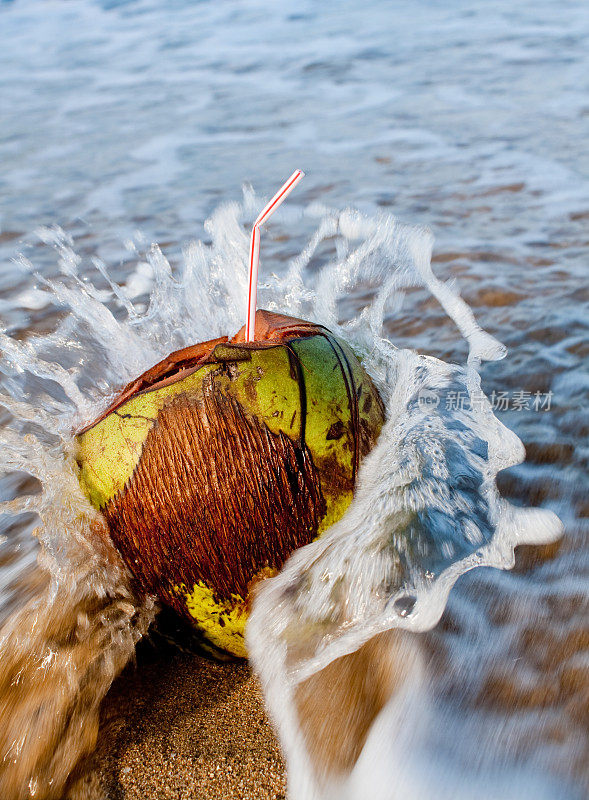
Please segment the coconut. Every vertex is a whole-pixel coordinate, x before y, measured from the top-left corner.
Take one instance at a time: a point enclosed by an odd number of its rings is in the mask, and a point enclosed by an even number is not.
[[[325,328],[309,322],[260,310],[256,313],[255,342],[246,342],[243,329],[230,341],[226,336],[176,351],[128,385],[101,416],[77,435],[79,479],[91,502],[105,515],[113,542],[133,574],[138,590],[155,595],[195,624],[212,644],[233,655],[246,656],[244,632],[251,589],[258,580],[275,574],[294,550],[312,541],[342,516],[352,499],[360,461],[374,445],[384,421],[384,409],[376,387],[349,346]]]

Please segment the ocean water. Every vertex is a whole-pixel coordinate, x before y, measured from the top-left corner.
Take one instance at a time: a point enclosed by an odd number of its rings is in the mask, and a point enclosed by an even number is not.
[[[473,797],[577,798],[587,792],[588,593],[587,524],[587,302],[589,195],[588,129],[589,19],[581,3],[340,3],[174,2],[71,3],[18,0],[0,5],[0,312],[2,319],[2,514],[0,522],[1,709],[5,796],[50,796],[91,742],[100,700],[152,619],[154,609],[133,599],[125,570],[105,542],[103,524],[77,488],[71,432],[94,417],[118,388],[174,348],[239,328],[245,319],[245,268],[248,228],[263,200],[298,166],[308,175],[263,234],[261,305],[319,320],[357,344],[387,397],[388,428],[366,468],[358,503],[319,548],[334,573],[353,562],[358,580],[343,594],[357,603],[343,626],[328,619],[320,578],[309,573],[316,551],[302,551],[261,599],[260,610],[305,573],[312,589],[307,607],[287,592],[274,628],[252,625],[252,650],[289,760],[292,797]],[[297,721],[296,688],[375,633],[401,627],[411,673],[376,720],[353,772],[335,777],[320,772]],[[408,508],[399,470],[417,479],[411,501],[429,509],[433,494],[446,509],[425,521],[419,554],[401,554],[403,533],[372,573],[361,558],[367,535],[378,541],[384,515],[362,513],[380,497],[387,514]],[[309,614],[322,615],[325,638],[304,638]],[[466,484],[444,495],[444,470],[467,476]],[[293,654],[280,648],[286,628],[305,644]],[[276,694],[294,698],[282,714]],[[541,509],[531,518],[515,509],[529,506]]]

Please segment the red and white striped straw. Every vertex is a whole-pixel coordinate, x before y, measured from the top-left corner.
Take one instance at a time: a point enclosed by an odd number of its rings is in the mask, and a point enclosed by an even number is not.
[[[245,340],[249,342],[254,341],[255,331],[255,317],[257,302],[257,290],[259,266],[260,232],[260,227],[271,215],[291,192],[304,176],[304,172],[296,170],[267,204],[258,216],[253,225],[250,243],[249,281],[248,296],[248,305]]]

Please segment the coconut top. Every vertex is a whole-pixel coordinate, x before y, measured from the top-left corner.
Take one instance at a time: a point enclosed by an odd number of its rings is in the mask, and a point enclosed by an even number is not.
[[[323,327],[312,322],[260,309],[256,311],[255,328],[255,341],[245,342],[245,325],[232,338],[221,337],[192,345],[175,351],[125,386],[112,402],[94,421],[76,433],[80,435],[89,430],[119,408],[132,397],[170,385],[180,378],[185,378],[205,365],[216,361],[220,358],[227,360],[238,359],[241,351],[260,349],[327,330]]]

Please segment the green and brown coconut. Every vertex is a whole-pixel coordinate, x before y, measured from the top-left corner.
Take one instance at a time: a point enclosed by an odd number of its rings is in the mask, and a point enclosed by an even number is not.
[[[351,501],[360,461],[375,444],[384,420],[383,405],[375,386],[348,345],[320,325],[264,311],[257,311],[254,343],[245,343],[243,328],[231,341],[225,337],[178,350],[131,383],[97,420],[78,434],[80,481],[92,503],[105,514],[113,541],[134,576],[140,590],[153,594],[193,622],[213,645],[238,656],[246,656],[244,633],[250,591],[257,580],[277,572],[295,549],[310,542],[341,517]]]

